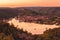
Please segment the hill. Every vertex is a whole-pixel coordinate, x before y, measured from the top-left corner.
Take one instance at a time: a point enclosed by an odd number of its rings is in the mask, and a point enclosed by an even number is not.
[[[6,20],[11,19],[17,17],[15,18],[21,21],[19,22],[32,22],[41,24],[45,24],[54,25],[52,24],[60,25],[60,20],[59,22],[60,18],[60,7],[19,7],[17,8],[0,8],[0,20]]]

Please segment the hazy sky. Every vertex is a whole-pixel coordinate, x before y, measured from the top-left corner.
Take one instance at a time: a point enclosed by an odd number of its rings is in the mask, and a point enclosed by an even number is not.
[[[9,7],[7,6],[14,7],[15,6],[16,7],[20,6],[20,7],[24,6],[22,7],[29,6],[60,6],[60,0],[0,0],[0,7],[4,6],[2,7]]]

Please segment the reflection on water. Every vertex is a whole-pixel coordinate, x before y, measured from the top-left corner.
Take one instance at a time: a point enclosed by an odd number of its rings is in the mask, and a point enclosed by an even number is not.
[[[27,30],[29,32],[33,34],[41,34],[47,29],[52,28],[50,29],[55,28],[60,26],[52,25],[48,25],[38,24],[25,22],[20,22],[14,18],[8,22],[11,24],[12,22],[15,26],[15,28],[18,24],[18,28],[23,28],[23,30]]]

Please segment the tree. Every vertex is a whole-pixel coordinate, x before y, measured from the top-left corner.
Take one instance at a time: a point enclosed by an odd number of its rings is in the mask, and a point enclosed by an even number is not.
[[[0,40],[14,40],[13,36],[12,35],[8,35],[8,36],[3,33],[0,33]]]

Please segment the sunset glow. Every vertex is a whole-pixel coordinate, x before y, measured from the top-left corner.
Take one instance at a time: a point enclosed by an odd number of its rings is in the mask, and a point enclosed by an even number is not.
[[[60,0],[0,0],[0,7],[26,7],[29,6],[27,7],[34,6],[60,6]]]

